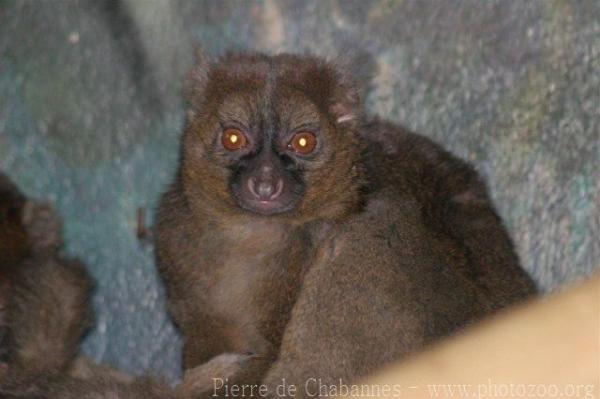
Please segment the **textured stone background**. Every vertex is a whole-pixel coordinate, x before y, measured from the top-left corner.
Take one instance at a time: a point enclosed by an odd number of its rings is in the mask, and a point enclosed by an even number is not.
[[[152,209],[174,170],[183,112],[180,94],[182,74],[192,63],[192,47],[199,42],[210,55],[233,49],[310,52],[332,57],[342,54],[366,80],[369,109],[437,140],[461,156],[471,160],[488,179],[494,198],[514,237],[525,267],[546,291],[589,274],[600,265],[600,213],[599,150],[600,122],[600,1],[441,1],[194,1],[0,1],[0,166],[31,196],[53,200],[64,219],[68,253],[83,258],[96,280],[97,327],[86,340],[84,350],[96,359],[136,372],[149,371],[172,378],[179,376],[180,343],[164,311],[163,293],[154,271],[152,249],[135,239],[135,209],[141,205]]]

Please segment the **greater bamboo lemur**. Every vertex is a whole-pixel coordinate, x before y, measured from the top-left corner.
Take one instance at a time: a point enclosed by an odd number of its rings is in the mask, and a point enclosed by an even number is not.
[[[89,325],[90,315],[87,303],[91,284],[84,269],[78,262],[63,258],[59,252],[62,243],[60,233],[60,220],[48,204],[26,199],[6,176],[0,174],[0,326],[2,338],[0,343],[3,365],[0,371],[0,397],[8,397],[6,392],[26,384],[31,393],[39,385],[68,369],[77,352],[80,339]]]
[[[92,283],[83,266],[75,260],[67,259],[60,253],[62,242],[60,231],[61,225],[59,217],[49,204],[25,198],[8,178],[0,172],[0,399],[61,399],[110,398],[119,397],[152,399],[168,399],[172,392],[161,384],[153,381],[125,376],[105,367],[99,366],[81,357],[76,359],[81,338],[90,325],[91,313],[89,299]]]
[[[350,78],[332,63],[310,56],[227,55],[216,62],[199,61],[189,77],[187,97],[189,103],[177,176],[160,203],[156,237],[158,267],[167,284],[171,314],[185,336],[184,365],[188,370],[228,354],[236,354],[240,372],[228,376],[230,383],[264,383],[272,389],[283,380],[302,388],[318,377],[323,383],[354,380],[392,360],[398,359],[500,308],[534,294],[535,286],[519,265],[513,246],[488,196],[486,187],[474,169],[427,139],[386,122],[366,117],[358,90]],[[299,389],[297,396],[310,395],[310,391]]]

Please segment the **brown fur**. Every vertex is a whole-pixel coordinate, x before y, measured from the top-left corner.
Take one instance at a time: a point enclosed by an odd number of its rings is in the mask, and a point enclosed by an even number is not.
[[[0,369],[2,366],[2,362],[6,360],[7,352],[7,339],[6,310],[10,292],[10,282],[17,265],[27,256],[29,248],[25,226],[21,223],[23,208],[26,201],[14,185],[4,176],[0,173]]]
[[[61,257],[58,252],[62,242],[60,235],[60,221],[51,207],[47,204],[25,199],[5,176],[0,176],[0,210],[11,209],[0,222],[1,264],[3,310],[2,315],[5,338],[0,349],[5,353],[6,364],[0,376],[0,390],[19,391],[21,387],[31,388],[38,378],[51,376],[66,370],[77,353],[80,339],[90,323],[90,315],[87,303],[91,284],[83,267],[78,262]]]
[[[0,279],[7,279],[7,274],[14,264],[18,263],[24,259],[28,253],[28,245],[26,227],[21,223],[25,199],[19,192],[12,182],[0,173],[0,273],[2,273]]]
[[[191,369],[225,353],[255,353],[263,359],[251,373],[246,366],[232,383],[265,381],[272,388],[284,378],[302,387],[306,378],[322,378],[325,382],[350,381],[420,348],[437,337],[446,336],[489,313],[535,293],[534,285],[520,267],[510,240],[487,195],[485,186],[473,168],[424,138],[377,119],[365,124],[356,90],[347,77],[331,64],[317,58],[293,56],[233,55],[209,65],[200,63],[190,75],[188,119],[182,141],[182,160],[177,178],[162,200],[158,213],[157,244],[158,265],[168,287],[171,313],[185,336],[185,367]],[[230,190],[230,160],[216,146],[222,120],[235,119],[286,130],[287,124],[299,124],[303,117],[318,122],[324,147],[305,167],[306,189],[295,209],[271,216],[258,215],[240,208]]]

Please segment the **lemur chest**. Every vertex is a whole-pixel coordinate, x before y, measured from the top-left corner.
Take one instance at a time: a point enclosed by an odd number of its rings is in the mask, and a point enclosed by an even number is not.
[[[305,261],[305,257],[298,254],[307,249],[301,240],[291,240],[286,232],[278,226],[257,223],[233,226],[219,233],[221,250],[211,255],[205,271],[210,275],[206,282],[206,304],[211,315],[227,326],[223,331],[233,350],[261,353],[267,352],[278,343],[301,282],[301,276]]]

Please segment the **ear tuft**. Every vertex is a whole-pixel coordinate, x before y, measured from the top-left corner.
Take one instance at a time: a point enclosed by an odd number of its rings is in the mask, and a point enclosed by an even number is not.
[[[346,48],[342,48],[332,63],[336,66],[337,74],[336,78],[337,82],[337,94],[334,99],[334,103],[331,108],[332,113],[336,116],[337,123],[355,123],[363,117],[363,108],[362,99],[365,98],[368,88],[376,69],[376,63],[373,56],[369,53],[365,52],[357,52],[354,46],[346,46]]]
[[[336,123],[341,124],[347,122],[354,121],[357,116],[355,112],[349,107],[341,103],[337,103],[332,106],[332,111],[335,116],[336,114]]]
[[[353,80],[348,74],[340,73],[337,80],[338,82],[337,93],[334,97],[334,101],[330,109],[334,116],[338,124],[353,122],[359,118],[361,113],[361,103],[359,91],[355,85]]]

